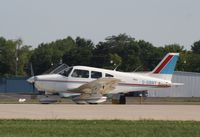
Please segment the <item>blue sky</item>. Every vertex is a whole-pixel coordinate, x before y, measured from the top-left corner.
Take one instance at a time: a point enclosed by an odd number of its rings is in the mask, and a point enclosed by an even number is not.
[[[112,35],[116,35],[120,33],[125,33],[137,39],[137,40],[142,39],[150,42],[156,46],[162,46],[168,44],[179,43],[189,50],[194,41],[200,40],[200,7],[199,9],[200,1],[198,0],[0,0],[0,36],[10,39],[22,38],[25,44],[32,45],[35,47],[42,42],[49,42],[69,36],[75,37],[78,36],[90,39],[96,43],[105,39],[105,37]]]

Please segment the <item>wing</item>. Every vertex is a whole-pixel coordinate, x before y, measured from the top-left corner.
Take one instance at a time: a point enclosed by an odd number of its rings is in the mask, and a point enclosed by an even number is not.
[[[120,80],[115,78],[101,78],[96,80],[95,80],[83,85],[82,84],[79,88],[72,90],[75,92],[77,92],[83,94],[92,95],[93,94],[102,95],[106,94],[110,91],[114,90],[119,82],[120,82]],[[82,95],[84,96],[86,95]]]
[[[98,79],[83,85],[78,88],[73,90],[73,92],[77,92],[82,94],[72,99],[77,103],[81,103],[85,102],[90,103],[101,103],[105,101],[106,101],[107,97],[103,96],[104,95],[108,93],[110,91],[114,90],[119,82],[120,82],[120,80],[113,78],[102,78]]]

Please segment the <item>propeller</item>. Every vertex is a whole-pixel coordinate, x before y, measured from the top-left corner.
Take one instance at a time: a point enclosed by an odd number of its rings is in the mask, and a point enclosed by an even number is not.
[[[34,71],[32,65],[32,63],[30,63],[30,66],[31,76],[28,80],[27,78],[27,82],[31,83],[33,87],[33,92],[35,92],[35,85],[36,77],[34,75]]]

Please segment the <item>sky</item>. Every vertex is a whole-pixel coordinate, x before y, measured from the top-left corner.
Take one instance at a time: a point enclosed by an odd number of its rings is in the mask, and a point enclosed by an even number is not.
[[[78,36],[91,40],[96,44],[100,41],[104,41],[107,36],[116,35],[124,32],[137,40],[144,40],[149,42],[156,46],[164,46],[164,45],[177,43],[183,46],[188,50],[194,42],[200,40],[200,0],[0,0],[0,35],[8,39],[14,39],[21,38],[26,45],[31,45],[36,48],[40,43],[44,42],[44,43],[53,41],[71,36],[75,38]]]

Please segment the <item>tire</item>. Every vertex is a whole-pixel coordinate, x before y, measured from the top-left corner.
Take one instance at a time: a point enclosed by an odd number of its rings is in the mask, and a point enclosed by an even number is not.
[[[115,94],[114,96],[113,94],[112,100],[112,104],[126,104],[126,96],[123,94]]]
[[[123,93],[121,96],[120,94],[119,104],[126,104],[126,97]]]

